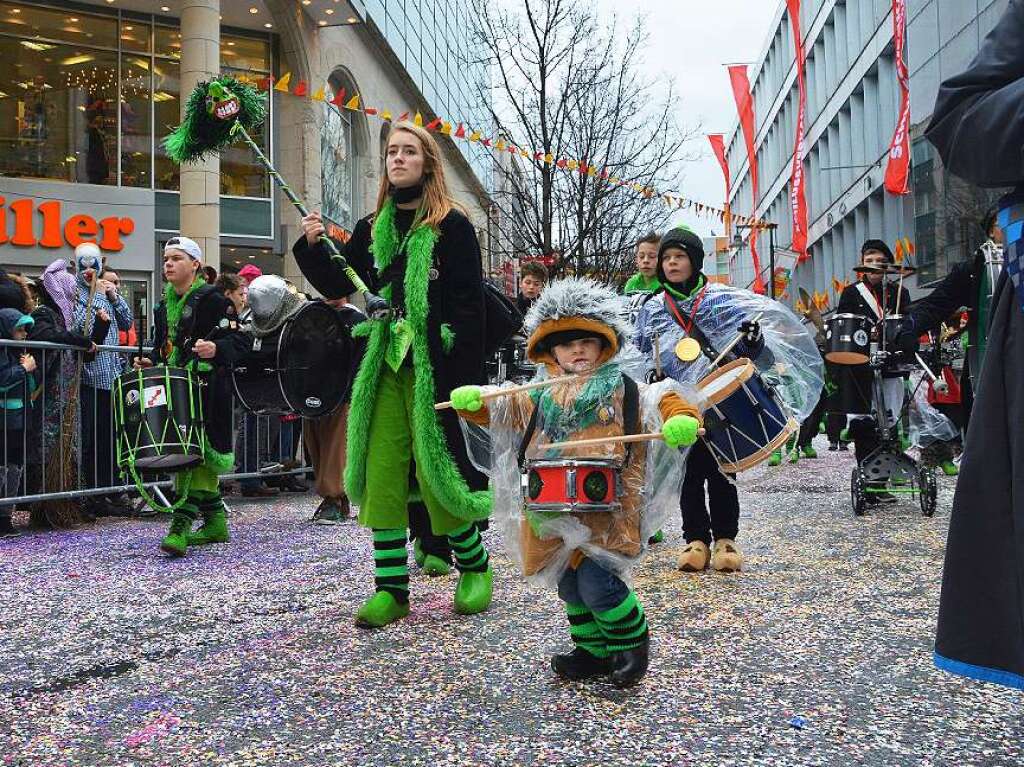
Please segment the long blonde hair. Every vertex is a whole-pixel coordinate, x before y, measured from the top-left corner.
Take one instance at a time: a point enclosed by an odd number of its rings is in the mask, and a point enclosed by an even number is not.
[[[385,146],[390,144],[391,137],[401,131],[410,133],[420,141],[424,156],[423,171],[423,182],[424,190],[420,208],[421,222],[436,229],[453,208],[461,210],[461,206],[451,197],[446,183],[440,147],[429,131],[408,121],[393,123]],[[378,215],[388,200],[391,189],[385,164],[377,197],[376,211]]]

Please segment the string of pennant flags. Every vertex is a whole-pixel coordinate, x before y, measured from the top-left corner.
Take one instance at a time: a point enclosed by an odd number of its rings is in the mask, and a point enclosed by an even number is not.
[[[651,200],[658,199],[673,210],[685,210],[720,221],[724,224],[737,223],[750,227],[764,226],[762,220],[733,213],[727,208],[721,208],[685,198],[679,195],[662,192],[650,186],[612,174],[607,168],[586,160],[556,157],[552,154],[525,148],[504,138],[487,136],[482,131],[466,126],[465,122],[445,120],[437,116],[427,121],[420,112],[399,112],[395,118],[396,110],[383,109],[364,105],[359,93],[348,94],[344,88],[339,88],[332,97],[324,86],[312,90],[308,82],[300,79],[293,87],[291,83],[292,74],[288,72],[276,79],[271,76],[256,77],[245,73],[234,74],[237,79],[267,92],[271,90],[293,96],[331,104],[339,108],[361,113],[387,122],[408,120],[419,126],[457,140],[470,141],[494,153],[505,152],[516,158],[542,162],[567,172],[577,172],[613,186],[621,187]]]

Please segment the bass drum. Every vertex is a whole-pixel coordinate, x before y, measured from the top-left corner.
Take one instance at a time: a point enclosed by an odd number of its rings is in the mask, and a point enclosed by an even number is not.
[[[334,309],[324,303],[310,302],[284,322],[279,330],[261,339],[254,339],[253,348],[231,372],[236,396],[245,409],[256,414],[294,414],[313,419],[328,415],[336,409],[346,395],[351,382],[352,341],[349,332]]]

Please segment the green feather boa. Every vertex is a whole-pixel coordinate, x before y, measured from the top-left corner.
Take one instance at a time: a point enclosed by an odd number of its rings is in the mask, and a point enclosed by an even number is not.
[[[188,298],[200,288],[207,284],[203,278],[197,276],[186,292],[179,296],[170,283],[165,287],[164,300],[165,315],[167,323],[167,337],[172,343],[172,350],[167,361],[168,367],[178,367],[180,350],[176,340],[177,328],[180,321],[182,312]],[[222,453],[211,447],[204,430],[202,444],[203,448],[204,464],[193,471],[198,472],[206,468],[217,476],[230,472],[234,466],[234,452]],[[199,372],[210,372],[213,366],[204,361],[198,361]],[[196,362],[190,361],[187,367],[194,368]]]
[[[436,389],[427,336],[428,302],[428,275],[439,234],[434,228],[420,224],[409,234],[406,248],[407,262],[404,282],[406,321],[412,324],[414,333],[411,350],[415,374],[412,431],[421,473],[429,478],[430,486],[439,502],[453,515],[465,520],[480,520],[489,516],[491,505],[490,491],[470,491],[450,452],[434,406],[436,399]],[[367,347],[353,387],[347,430],[348,447],[345,480],[346,494],[357,506],[363,502],[366,488],[366,464],[370,426],[375,404],[375,394],[382,369],[389,336],[388,321],[375,320],[370,323]],[[373,225],[371,250],[378,270],[386,268],[397,255],[399,244],[394,205],[389,200],[378,214]]]
[[[531,391],[531,397],[540,411],[538,426],[543,432],[549,442],[560,442],[594,424],[598,419],[602,406],[610,406],[623,378],[618,363],[608,362],[595,371],[583,385],[568,410],[562,408],[555,399],[553,388]]]

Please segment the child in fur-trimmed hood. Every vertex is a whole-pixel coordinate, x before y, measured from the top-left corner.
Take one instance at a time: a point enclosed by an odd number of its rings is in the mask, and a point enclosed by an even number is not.
[[[483,396],[495,387],[463,386],[452,391],[452,404],[466,421],[488,428],[493,451],[491,475],[495,493],[494,514],[502,523],[524,575],[534,581],[556,586],[566,609],[575,650],[552,657],[552,668],[560,677],[582,679],[608,675],[616,686],[625,687],[639,682],[648,667],[649,630],[643,608],[625,579],[645,548],[650,534],[659,528],[661,513],[679,493],[682,463],[678,448],[694,444],[700,422],[695,393],[668,381],[647,388],[624,375],[618,363],[627,330],[621,319],[621,301],[610,289],[591,280],[571,278],[550,283],[526,315],[529,359],[543,368],[542,376],[578,375],[577,379],[484,401]],[[539,508],[543,482],[539,462],[576,461],[583,501],[563,508]],[[608,443],[584,448],[548,448],[555,442],[620,436],[640,431],[659,431],[665,442]],[[614,484],[607,481],[606,467],[614,467]],[[605,492],[611,483],[617,488],[612,497]],[[525,497],[519,480],[525,474]]]

